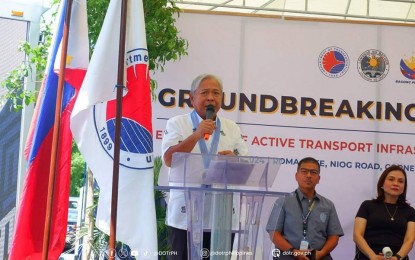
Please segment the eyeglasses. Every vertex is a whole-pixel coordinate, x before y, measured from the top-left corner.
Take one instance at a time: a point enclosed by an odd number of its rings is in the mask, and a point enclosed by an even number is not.
[[[299,169],[299,173],[300,173],[304,175],[307,175],[309,172],[312,176],[316,176],[319,175],[319,171],[314,169],[312,169],[301,168]]]

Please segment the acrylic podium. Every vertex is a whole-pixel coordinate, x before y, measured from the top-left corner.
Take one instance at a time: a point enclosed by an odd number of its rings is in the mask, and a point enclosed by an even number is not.
[[[186,207],[188,227],[188,258],[194,260],[206,258],[207,250],[202,248],[203,238],[203,231],[211,232],[211,239],[209,253],[211,259],[232,259],[251,259],[255,259],[256,250],[262,246],[257,243],[258,233],[262,216],[264,204],[271,205],[277,200],[283,201],[286,193],[268,191],[274,181],[280,166],[279,158],[209,155],[186,153],[174,153],[169,176],[170,190],[174,189],[183,191],[186,199]],[[231,234],[235,232],[235,247],[231,243]]]

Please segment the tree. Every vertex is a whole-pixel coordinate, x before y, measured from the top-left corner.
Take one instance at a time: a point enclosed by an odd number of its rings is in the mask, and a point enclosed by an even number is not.
[[[163,71],[166,61],[175,61],[187,54],[186,50],[188,45],[187,41],[179,36],[179,33],[174,24],[180,12],[180,10],[172,0],[143,0],[146,26],[147,45],[149,52],[149,67],[150,71],[159,70]],[[1,85],[8,90],[3,99],[11,99],[13,102],[13,109],[18,111],[22,108],[22,104],[27,105],[36,101],[36,93],[28,91],[23,91],[23,78],[29,77],[30,68],[30,64],[36,68],[37,75],[34,75],[36,80],[40,82],[42,78],[46,64],[48,52],[52,37],[50,29],[51,21],[42,21],[41,35],[44,40],[37,46],[33,47],[27,42],[23,42],[19,49],[26,54],[27,60],[23,62],[21,66],[10,72],[8,77],[3,81]],[[94,48],[105,17],[104,15],[109,4],[109,0],[87,0],[89,36],[90,40],[90,50],[92,54]],[[151,85],[153,93],[158,83],[152,80]],[[52,9],[60,2],[57,0],[53,0]]]

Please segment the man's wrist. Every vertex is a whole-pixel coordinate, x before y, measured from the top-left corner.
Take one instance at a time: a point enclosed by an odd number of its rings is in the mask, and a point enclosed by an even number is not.
[[[296,248],[292,247],[286,250],[284,251],[289,252],[294,252],[295,249]]]
[[[307,257],[311,260],[315,260],[316,258],[317,251],[314,249],[310,251],[310,255]]]
[[[396,256],[397,260],[401,260],[402,258],[403,257],[398,254],[395,254],[395,258]]]

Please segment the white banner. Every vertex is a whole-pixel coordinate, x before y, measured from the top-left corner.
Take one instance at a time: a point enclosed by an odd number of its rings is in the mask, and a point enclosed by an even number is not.
[[[415,82],[414,78],[415,60],[415,35],[411,27],[301,21],[289,21],[267,18],[184,13],[176,22],[181,36],[189,41],[188,56],[175,63],[167,64],[164,72],[153,75],[159,85],[157,90],[158,98],[153,107],[153,122],[155,155],[160,155],[161,140],[166,121],[169,117],[191,111],[188,93],[192,79],[202,73],[212,73],[221,77],[224,84],[225,99],[220,115],[235,120],[240,126],[250,147],[250,156],[283,157],[283,163],[273,187],[275,191],[292,192],[297,186],[294,176],[297,160],[311,155],[322,162],[321,179],[316,191],[334,201],[345,233],[333,253],[334,259],[353,259],[355,247],[352,237],[354,217],[362,201],[376,197],[376,183],[381,172],[390,164],[402,164],[408,173],[407,201],[415,203],[414,175],[415,171],[415,127]],[[415,257],[415,251],[409,257]]]

